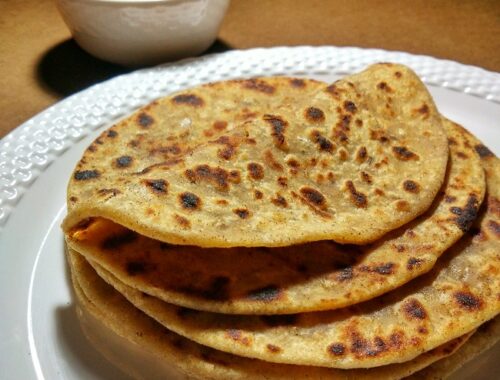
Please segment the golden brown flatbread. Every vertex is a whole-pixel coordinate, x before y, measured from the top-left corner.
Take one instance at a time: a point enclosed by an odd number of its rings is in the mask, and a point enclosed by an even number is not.
[[[480,326],[477,330],[467,342],[457,350],[454,354],[440,360],[422,370],[411,375],[407,380],[442,380],[447,378],[480,354],[491,348],[496,343],[500,340],[500,317],[496,318]],[[485,378],[488,374],[482,374],[481,378]],[[496,374],[489,374],[494,377]]]
[[[444,255],[430,272],[394,291],[368,302],[342,309],[322,312],[275,316],[240,316],[197,311],[171,305],[129,287],[97,264],[90,262],[104,280],[111,284],[133,304],[171,330],[201,344],[234,354],[273,362],[341,368],[367,368],[412,360],[421,353],[432,349],[477,327],[500,313],[500,167],[498,159],[490,152],[482,160],[486,172],[487,188],[487,200],[484,208],[478,219],[478,228],[473,229]]]
[[[379,64],[327,86],[283,78],[235,81],[203,86],[172,95],[143,109],[102,135],[87,150],[75,169],[68,188],[68,214],[63,225],[65,233],[92,217],[103,217],[148,237],[170,243],[208,247],[261,246],[282,246],[327,239],[343,243],[367,243],[408,222],[428,209],[443,183],[448,156],[448,144],[437,110],[425,86],[411,70],[401,65]]]
[[[83,309],[79,313],[84,331],[88,338],[105,357],[127,373],[138,379],[162,379],[175,370],[190,379],[261,379],[264,375],[266,379],[312,379],[359,380],[382,379],[386,380],[397,379],[407,376],[429,365],[442,358],[452,354],[466,342],[473,332],[468,333],[428,352],[422,354],[408,362],[369,369],[353,369],[349,370],[270,363],[263,361],[236,356],[208,348],[175,334],[156,322],[134,307],[119,293],[103,281],[80,255],[73,251],[69,253],[72,270],[73,283],[79,306]],[[110,345],[109,333],[99,337],[100,324],[127,340],[123,346],[117,341],[114,347]],[[127,345],[133,345],[135,350],[143,350],[140,360],[133,363],[122,354],[130,349]],[[93,316],[91,321],[86,314]],[[134,350],[131,355],[137,355]]]
[[[485,186],[484,171],[475,149],[479,143],[463,128],[443,118],[450,145],[450,157],[448,170],[443,187],[429,210],[414,221],[389,234],[371,246],[359,247],[342,245],[329,241],[323,241],[281,248],[218,248],[211,249],[188,246],[171,245],[142,236],[122,226],[98,217],[67,236],[67,245],[110,272],[126,285],[170,303],[191,308],[222,313],[253,314],[294,313],[338,308],[361,302],[393,289],[428,271],[443,252],[460,238],[473,222],[484,196]]]

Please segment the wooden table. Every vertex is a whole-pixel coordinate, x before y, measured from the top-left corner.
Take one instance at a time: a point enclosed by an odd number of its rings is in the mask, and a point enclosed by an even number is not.
[[[219,34],[219,40],[209,52],[265,46],[296,45],[325,45],[366,47],[405,51],[412,53],[430,55],[479,66],[489,70],[500,71],[500,0],[436,0],[432,1],[380,0],[233,0]],[[74,42],[58,13],[53,0],[0,0],[0,137],[31,117],[59,100],[91,85],[129,70],[97,60],[81,50]]]

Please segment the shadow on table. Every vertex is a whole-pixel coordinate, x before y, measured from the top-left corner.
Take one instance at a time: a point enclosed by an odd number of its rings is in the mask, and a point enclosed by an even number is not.
[[[36,77],[40,85],[52,92],[62,97],[66,97],[82,90],[94,84],[101,82],[119,75],[133,71],[136,68],[129,68],[106,62],[92,56],[79,47],[73,39],[69,39],[55,46],[46,52],[38,63],[36,69]],[[214,43],[204,54],[218,53],[231,50],[231,47],[220,40],[216,40]]]

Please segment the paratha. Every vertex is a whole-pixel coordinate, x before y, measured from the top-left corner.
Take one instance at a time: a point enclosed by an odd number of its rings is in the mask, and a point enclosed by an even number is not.
[[[163,379],[167,370],[171,375],[173,368],[191,379],[257,379],[263,376],[267,379],[331,379],[340,380],[399,379],[415,372],[442,358],[452,354],[468,340],[472,331],[435,349],[420,355],[412,361],[369,369],[356,369],[348,370],[270,363],[263,361],[236,356],[208,348],[186,339],[168,330],[131,305],[123,296],[103,281],[80,255],[73,251],[70,255],[73,283],[79,306],[83,309],[79,313],[84,331],[89,339],[110,361],[135,378]],[[114,349],[110,345],[109,333],[99,337],[98,329],[103,325],[128,340],[124,342],[116,342]],[[127,344],[135,346],[132,356],[140,356],[139,360],[132,363],[124,359],[123,351],[127,352]],[[138,355],[135,350],[144,351]],[[93,316],[90,322],[88,314]]]
[[[108,220],[96,218],[67,236],[68,245],[89,259],[100,265],[127,285],[167,302],[191,308],[222,313],[253,314],[294,313],[338,308],[364,301],[395,288],[431,269],[439,255],[455,242],[470,226],[484,197],[485,185],[484,172],[475,148],[479,143],[463,128],[443,118],[450,145],[450,157],[448,170],[443,187],[429,210],[419,218],[391,233],[373,245],[364,247],[347,246],[324,241],[282,248],[233,248],[211,249],[188,246],[171,245],[142,236]]]
[[[453,354],[436,362],[422,370],[411,375],[407,380],[440,380],[445,379],[483,352],[489,349],[500,340],[500,320],[498,317],[480,326],[470,339]]]
[[[434,101],[419,78],[407,67],[391,64],[377,64],[360,73],[312,91],[298,86],[295,80],[289,79],[289,91],[283,95],[264,79],[219,84],[221,91],[208,93],[207,86],[178,93],[148,108],[167,110],[165,115],[153,117],[147,107],[120,125],[114,127],[91,145],[77,166],[68,187],[69,212],[63,224],[65,232],[93,217],[103,217],[148,237],[170,243],[206,247],[263,246],[281,246],[328,239],[343,243],[363,244],[374,241],[386,233],[410,221],[428,209],[443,183],[448,156],[448,145]],[[245,106],[248,90],[262,93],[275,100],[257,105],[255,114],[242,119],[241,108]],[[187,117],[186,131],[171,139],[171,125],[176,132]],[[217,130],[211,138],[204,137],[200,130]],[[126,130],[124,140],[116,140]],[[215,103],[221,108],[210,108]]]
[[[201,344],[238,355],[281,363],[321,366],[339,368],[367,368],[411,360],[423,352],[428,351],[475,328],[500,313],[500,167],[498,159],[489,151],[488,155],[483,154],[483,164],[486,172],[487,196],[485,207],[478,219],[479,226],[470,231],[442,257],[430,272],[393,291],[368,302],[332,311],[286,315],[264,316],[240,316],[197,311],[168,304],[129,287],[97,264],[89,261],[103,279],[110,283],[133,304],[171,330]]]
[[[120,121],[104,132],[87,148],[77,165],[69,183],[67,200],[68,210],[81,207],[82,201],[93,196],[95,201],[104,202],[109,198],[119,195],[116,190],[103,191],[115,181],[120,188],[130,183],[136,173],[150,167],[172,164],[201,143],[215,139],[237,126],[248,122],[262,115],[265,106],[274,109],[284,102],[302,101],[323,88],[325,84],[312,79],[283,77],[266,77],[209,83],[156,100]],[[109,168],[116,173],[108,173],[113,178],[105,178],[101,175],[105,168]],[[161,183],[151,184],[153,190],[161,194]],[[87,193],[81,187],[81,183],[87,183]],[[97,189],[102,190],[93,193]]]

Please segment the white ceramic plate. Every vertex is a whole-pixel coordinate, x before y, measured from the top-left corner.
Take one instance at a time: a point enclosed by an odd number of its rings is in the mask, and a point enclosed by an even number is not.
[[[66,185],[72,170],[84,150],[102,129],[141,106],[162,95],[205,82],[241,77],[272,75],[305,76],[327,81],[358,71],[375,62],[399,62],[411,66],[427,84],[441,112],[446,116],[468,128],[486,143],[496,154],[500,154],[500,74],[448,61],[396,52],[350,48],[318,47],[299,47],[235,51],[134,72],[92,87],[60,102],[22,125],[0,141],[0,379],[115,379],[124,377],[90,347],[83,337],[76,318],[63,251],[63,236],[59,226],[64,215]],[[495,378],[500,372],[499,362],[500,346],[498,345],[455,375],[457,379]]]

